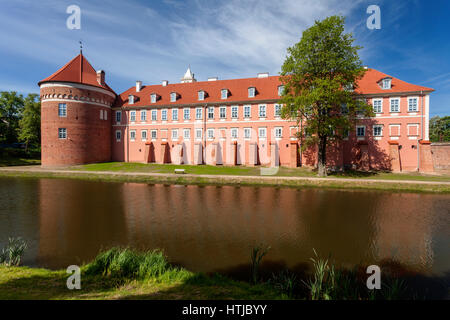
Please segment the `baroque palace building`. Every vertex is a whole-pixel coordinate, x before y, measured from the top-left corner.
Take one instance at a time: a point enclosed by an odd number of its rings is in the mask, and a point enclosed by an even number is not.
[[[42,107],[42,166],[68,165],[112,161],[155,163],[268,166],[313,166],[317,163],[315,150],[311,148],[302,151],[297,133],[299,129],[296,121],[282,119],[280,115],[281,106],[278,102],[283,88],[278,76],[270,76],[263,72],[252,78],[225,80],[210,78],[206,81],[197,81],[189,68],[179,83],[170,84],[167,80],[157,85],[143,85],[141,81],[121,94],[117,94],[106,84],[104,70],[96,71],[81,53],[51,76],[39,82]],[[347,138],[329,147],[327,163],[336,168],[346,167],[365,170],[378,169],[397,171],[433,171],[429,138],[429,126],[430,94],[433,89],[408,83],[373,69],[368,68],[356,89],[361,98],[366,99],[374,106],[375,118],[358,118],[354,132],[349,132]]]

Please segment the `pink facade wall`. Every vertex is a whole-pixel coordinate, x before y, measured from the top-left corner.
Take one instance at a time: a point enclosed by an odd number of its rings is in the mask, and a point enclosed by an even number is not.
[[[214,120],[207,119],[207,109],[202,105],[202,119],[196,119],[196,109],[200,106],[190,106],[190,120],[183,120],[184,107],[146,107],[133,109],[132,106],[113,110],[122,112],[121,122],[117,123],[113,114],[112,143],[112,156],[114,161],[172,163],[197,164],[201,163],[231,165],[275,165],[288,166],[305,165],[314,166],[316,162],[315,150],[311,149],[303,151],[298,161],[293,160],[292,151],[297,140],[295,136],[297,124],[292,121],[287,121],[275,116],[275,103],[251,103],[251,117],[244,118],[244,103],[238,104],[238,118],[232,118],[232,105],[226,105],[226,119],[219,118],[219,105],[214,105]],[[356,131],[350,132],[349,138],[334,146],[330,146],[328,152],[329,165],[337,167],[350,167],[364,169],[377,169],[394,170],[391,160],[392,147],[398,148],[401,171],[415,171],[418,166],[418,156],[419,140],[428,140],[428,126],[429,96],[405,95],[397,95],[400,99],[400,111],[395,113],[390,111],[390,97],[374,97],[367,98],[370,103],[375,99],[383,99],[382,111],[370,119],[359,119],[356,126],[365,126],[365,137],[356,137]],[[408,112],[408,97],[419,97],[418,110],[414,112]],[[382,135],[378,137],[373,136],[373,127],[382,124]],[[259,117],[259,108],[261,104],[266,105],[266,118]],[[172,112],[174,108],[178,108],[178,121],[172,121]],[[259,128],[266,128],[266,138],[259,138]],[[207,129],[214,129],[214,139],[207,138]],[[151,110],[157,110],[157,121],[151,121]],[[251,138],[244,138],[244,128],[250,128]],[[131,110],[136,111],[136,118],[134,122],[129,121]],[[190,129],[190,139],[183,138],[184,129]],[[162,110],[167,110],[167,121],[161,121]],[[178,129],[178,139],[172,139],[172,129]],[[275,128],[281,128],[282,132],[281,137],[275,137]],[[196,139],[196,129],[202,129],[202,138]],[[146,121],[141,121],[140,113],[146,109]],[[231,132],[236,127],[239,137],[233,138]],[[134,141],[130,141],[130,131],[134,131],[136,136]],[[140,133],[147,129],[147,138],[143,140]],[[121,141],[116,140],[116,131],[121,131]],[[152,139],[151,130],[156,130],[156,139]],[[256,162],[254,157],[256,144]]]

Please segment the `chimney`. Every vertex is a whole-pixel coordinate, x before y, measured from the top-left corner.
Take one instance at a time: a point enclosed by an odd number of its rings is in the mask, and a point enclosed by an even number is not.
[[[218,79],[218,77],[210,77],[209,76],[208,81],[217,81]]]
[[[142,88],[142,81],[138,81],[140,80],[136,81],[136,92],[140,92]]]
[[[368,66],[363,66],[363,67],[366,71],[368,68]]]
[[[162,82],[162,86],[164,86],[164,87],[168,85],[169,81],[168,83],[168,80],[163,80]]]
[[[269,75],[269,73],[267,72],[263,73],[258,73],[257,76],[259,78],[267,78]]]
[[[105,84],[105,72],[102,70],[98,70],[97,73],[97,82],[102,86],[106,85]]]

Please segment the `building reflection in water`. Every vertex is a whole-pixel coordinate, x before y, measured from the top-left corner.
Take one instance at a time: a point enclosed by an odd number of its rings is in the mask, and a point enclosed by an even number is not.
[[[41,179],[39,183],[39,243],[38,264],[54,268],[77,264],[92,259],[100,249],[116,245],[131,246],[142,249],[163,249],[172,262],[180,264],[193,271],[229,271],[249,264],[251,248],[260,244],[272,247],[271,251],[263,260],[278,267],[300,268],[313,256],[313,247],[322,256],[331,255],[331,259],[344,266],[350,266],[361,263],[375,263],[382,259],[395,258],[422,271],[445,271],[449,269],[447,237],[443,228],[437,227],[448,221],[449,197],[434,195],[378,192],[256,187],[155,185],[136,183],[106,183],[71,180]],[[435,263],[436,255],[444,256],[437,267]]]

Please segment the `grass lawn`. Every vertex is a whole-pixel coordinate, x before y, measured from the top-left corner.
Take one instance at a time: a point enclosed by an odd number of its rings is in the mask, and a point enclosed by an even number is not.
[[[102,171],[125,172],[171,173],[174,173],[174,169],[185,169],[187,173],[191,174],[218,175],[253,176],[261,176],[261,167],[231,166],[189,165],[155,164],[153,163],[148,164],[136,163],[112,162],[104,163],[90,164],[72,167],[73,170]],[[330,174],[329,177],[336,178],[355,178],[374,179],[397,180],[437,181],[450,182],[450,175],[445,174],[439,175],[435,175],[416,173],[396,173],[374,172],[367,172],[349,171],[351,172],[337,173]],[[280,167],[279,171],[274,175],[282,177],[317,177],[317,173],[311,169],[302,167],[294,168]]]
[[[184,270],[169,272],[161,276],[148,278],[144,280],[109,277],[99,275],[89,276],[81,274],[81,290],[69,290],[66,286],[66,282],[69,275],[64,270],[56,271],[23,267],[12,267],[0,266],[0,300],[31,299],[161,299],[276,299],[282,298],[281,294],[269,289],[266,285],[262,284],[253,286],[245,282],[235,281],[219,275],[211,276],[200,275]]]

